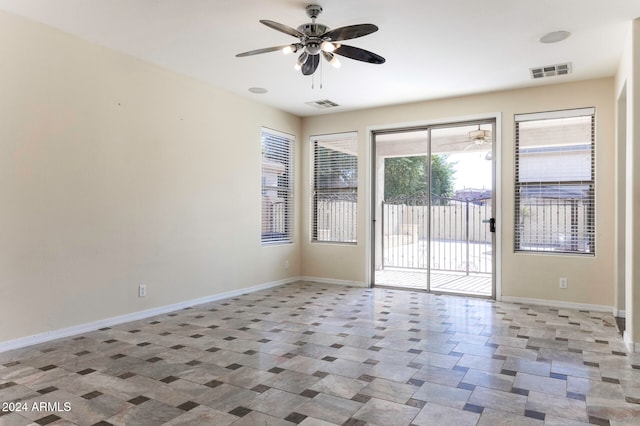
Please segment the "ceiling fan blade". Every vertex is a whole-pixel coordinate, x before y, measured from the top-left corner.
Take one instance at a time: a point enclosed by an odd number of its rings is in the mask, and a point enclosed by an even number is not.
[[[325,33],[322,37],[324,38],[328,38],[332,41],[339,41],[352,39],[368,35],[378,30],[378,26],[371,24],[360,24],[358,25],[353,25],[341,27],[331,30]]]
[[[274,21],[268,20],[260,20],[261,23],[271,28],[289,35],[300,38],[300,37],[304,37],[304,34],[298,30],[288,26]]]
[[[281,51],[286,47],[290,45],[285,45],[283,46],[278,46],[259,49],[249,51],[237,54],[236,53],[236,57],[242,57],[271,52],[276,51]]]
[[[385,58],[382,57],[372,52],[359,48],[351,46],[345,45],[342,45],[333,51],[333,53],[352,59],[369,63],[376,64],[381,64],[385,62]]]
[[[320,60],[320,56],[321,55],[318,54],[314,55],[309,55],[309,56],[306,61],[302,66],[301,70],[303,75],[312,75],[316,70],[319,64]]]

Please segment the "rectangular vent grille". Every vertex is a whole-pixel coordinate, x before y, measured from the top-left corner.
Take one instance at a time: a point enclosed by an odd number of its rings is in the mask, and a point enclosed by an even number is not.
[[[339,106],[338,104],[332,101],[326,99],[324,100],[323,100],[308,102],[306,104],[314,107],[320,109],[324,109],[331,108]]]
[[[571,63],[567,63],[563,64],[550,65],[541,67],[530,68],[531,79],[537,79],[547,77],[557,76],[562,75],[566,75],[571,73]]]

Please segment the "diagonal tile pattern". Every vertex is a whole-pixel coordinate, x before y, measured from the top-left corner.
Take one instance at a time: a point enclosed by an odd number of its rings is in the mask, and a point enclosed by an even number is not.
[[[0,425],[110,425],[145,424],[286,425],[377,425],[636,424],[640,418],[640,354],[627,354],[611,314],[516,304],[382,288],[366,289],[299,282],[55,341],[0,354]]]

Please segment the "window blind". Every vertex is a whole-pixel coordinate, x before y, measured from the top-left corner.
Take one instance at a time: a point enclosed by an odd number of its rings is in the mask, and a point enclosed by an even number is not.
[[[575,110],[517,115],[515,122],[515,251],[530,252],[595,254],[595,111],[592,107]]]
[[[268,129],[263,129],[261,137],[262,143],[262,212],[261,216],[262,226],[261,240],[263,244],[288,243],[292,242],[293,192],[293,156],[294,140],[293,136]]]
[[[357,182],[357,133],[344,134],[311,138],[313,158],[312,191],[312,207],[311,239],[316,242],[357,243],[357,203],[358,199]]]

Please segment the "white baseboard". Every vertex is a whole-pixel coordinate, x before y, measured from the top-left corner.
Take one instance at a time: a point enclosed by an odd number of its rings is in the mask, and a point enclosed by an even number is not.
[[[554,300],[527,298],[508,296],[502,296],[501,301],[505,302],[526,304],[537,305],[579,310],[585,310],[599,312],[607,312],[615,314],[615,309],[611,306],[603,305],[587,304]]]
[[[358,281],[353,281],[333,279],[328,278],[305,276],[301,276],[303,277],[299,277],[299,280],[304,281],[320,283],[334,285],[348,286],[359,287],[364,287],[364,288],[368,287],[364,282]]]
[[[54,330],[3,342],[0,342],[0,353],[10,350],[26,347],[31,345],[38,344],[97,330],[102,328],[139,320],[175,311],[189,307],[234,297],[244,294],[267,289],[299,281],[304,281],[335,285],[359,287],[368,287],[364,282],[333,279],[320,277],[302,276],[257,285],[249,287],[189,300],[136,312],[77,325],[58,330]],[[624,311],[616,310],[612,306],[584,304],[551,300],[504,296],[500,299],[505,302],[529,304],[581,310],[585,310],[601,312],[612,312],[617,316],[624,316]],[[640,349],[640,345],[632,341],[626,332],[623,338],[630,352],[635,352],[636,347]]]
[[[0,353],[10,350],[47,342],[58,339],[76,335],[97,330],[102,328],[139,320],[202,304],[221,300],[238,296],[244,294],[267,289],[294,282],[301,281],[299,277],[286,279],[257,285],[249,287],[189,300],[136,312],[77,325],[57,330],[50,331],[3,342],[0,342]]]
[[[616,309],[614,307],[613,312],[614,316],[621,318],[626,318],[626,314],[625,310],[622,310]]]

